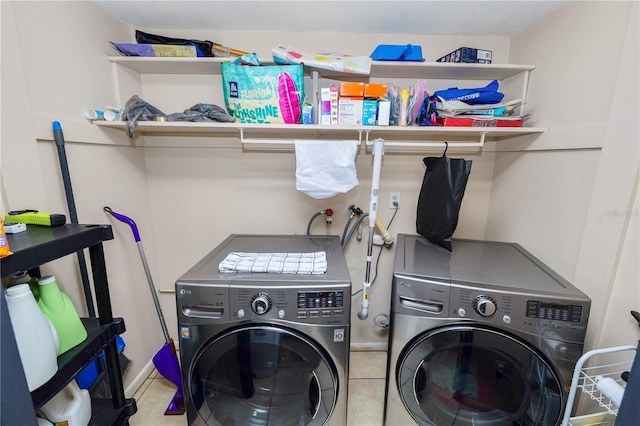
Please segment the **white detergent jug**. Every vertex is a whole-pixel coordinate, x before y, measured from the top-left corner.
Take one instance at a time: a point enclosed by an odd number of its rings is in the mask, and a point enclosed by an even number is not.
[[[80,389],[75,381],[72,381],[41,408],[42,413],[55,425],[82,426],[87,426],[91,418],[91,399],[88,391],[84,389]]]
[[[57,358],[59,343],[57,333],[53,325],[40,309],[28,284],[19,284],[8,288],[5,292],[8,310],[17,345],[18,350],[23,367],[29,390],[33,391],[48,381],[58,371]]]

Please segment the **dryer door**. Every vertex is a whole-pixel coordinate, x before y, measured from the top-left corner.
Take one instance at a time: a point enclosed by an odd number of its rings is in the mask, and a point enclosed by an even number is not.
[[[408,411],[417,422],[424,425],[491,426],[510,425],[556,425],[560,420],[563,408],[563,394],[559,377],[541,353],[527,343],[505,332],[480,326],[453,325],[428,331],[418,336],[407,345],[400,355],[395,373],[401,398]]]
[[[251,325],[226,331],[204,346],[195,357],[189,371],[188,391],[202,421],[207,425],[322,425],[330,417],[336,402],[338,390],[338,374],[334,364],[323,348],[301,333],[281,327]]]

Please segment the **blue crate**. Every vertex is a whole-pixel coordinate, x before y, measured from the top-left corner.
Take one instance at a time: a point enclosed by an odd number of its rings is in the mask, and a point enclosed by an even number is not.
[[[98,378],[102,370],[101,365],[105,365],[106,359],[103,350],[100,355],[96,358],[88,365],[77,374],[76,379],[78,386],[82,389],[90,389]],[[121,354],[125,347],[125,343],[121,336],[119,335],[115,337],[118,353]]]

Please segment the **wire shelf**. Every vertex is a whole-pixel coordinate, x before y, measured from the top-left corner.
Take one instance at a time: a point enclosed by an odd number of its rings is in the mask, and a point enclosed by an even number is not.
[[[582,392],[588,394],[592,400],[597,401],[599,406],[605,409],[607,413],[617,415],[618,407],[611,399],[600,391],[597,386],[599,380],[606,378],[611,378],[618,384],[624,388],[626,384],[621,378],[622,373],[630,370],[631,365],[631,361],[605,365],[600,365],[593,367],[583,368],[580,373],[580,377],[578,386]]]
[[[592,350],[584,354],[577,362],[573,377],[564,419],[562,424],[571,426],[594,425],[614,425],[619,406],[598,388],[598,381],[609,378],[619,385],[624,388],[626,384],[621,377],[622,373],[630,371],[635,353],[637,347],[631,346],[616,347]],[[575,398],[578,390],[585,394],[589,395],[590,399],[597,402],[598,406],[606,410],[599,413],[575,417],[569,417],[572,410]],[[616,358],[615,362],[599,363],[588,367],[584,365],[589,361]],[[624,352],[632,353],[628,357]],[[622,355],[612,355],[617,353],[622,353]]]

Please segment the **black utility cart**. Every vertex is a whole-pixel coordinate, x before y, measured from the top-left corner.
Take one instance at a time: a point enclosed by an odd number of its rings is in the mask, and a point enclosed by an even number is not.
[[[7,236],[13,255],[0,259],[0,272],[3,278],[21,271],[29,271],[32,276],[40,276],[39,266],[51,261],[88,248],[89,252],[98,314],[98,318],[81,318],[89,337],[76,347],[58,357],[58,371],[47,383],[29,393],[7,310],[4,292],[2,292],[1,321],[2,340],[1,345],[1,406],[2,424],[37,425],[35,410],[41,407],[72,380],[104,350],[112,399],[91,398],[92,412],[91,425],[127,425],[129,417],[137,412],[135,399],[125,399],[116,341],[116,336],[126,331],[123,318],[113,318],[102,242],[113,239],[113,233],[110,225],[92,225],[68,224],[61,226],[52,227],[29,225],[27,231]]]

